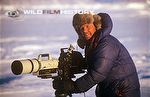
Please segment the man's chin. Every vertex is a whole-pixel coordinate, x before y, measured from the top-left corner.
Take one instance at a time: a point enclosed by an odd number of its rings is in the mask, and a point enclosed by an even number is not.
[[[90,37],[85,37],[85,40],[88,41],[92,38]]]

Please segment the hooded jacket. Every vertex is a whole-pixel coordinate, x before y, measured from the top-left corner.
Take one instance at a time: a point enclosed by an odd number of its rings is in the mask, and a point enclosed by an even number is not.
[[[139,89],[140,87],[136,69],[135,66],[135,65],[131,57],[126,49],[116,38],[111,35],[110,35],[112,28],[113,24],[111,19],[109,15],[105,13],[100,13],[97,15],[101,16],[102,20],[102,29],[101,29],[94,33],[96,33],[95,39],[97,40],[92,43],[97,45],[93,48],[88,48],[88,45],[86,49],[90,49],[90,53],[86,52],[86,62],[88,65],[88,71],[86,74],[75,81],[75,87],[73,91],[75,93],[85,92],[97,84],[96,95],[97,97],[113,97],[111,93],[113,92],[113,94],[118,94],[116,93],[119,89],[119,93],[122,92],[127,95],[132,94],[130,91],[135,90],[139,90],[131,96],[124,96],[127,97],[140,97]],[[106,94],[104,95],[102,96],[102,94]]]

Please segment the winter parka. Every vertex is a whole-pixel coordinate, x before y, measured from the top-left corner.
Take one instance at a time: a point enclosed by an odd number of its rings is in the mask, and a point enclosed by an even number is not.
[[[109,15],[105,13],[100,13],[97,15],[101,16],[102,20],[102,29],[98,30],[95,35],[94,34],[96,40],[92,43],[95,44],[93,48],[87,46],[85,52],[86,58],[86,62],[88,65],[88,71],[86,74],[75,81],[75,86],[74,93],[78,93],[85,92],[91,88],[95,85],[97,85],[96,90],[96,97],[140,97],[140,88],[139,81],[135,65],[130,55],[127,50],[116,38],[111,35],[110,35],[112,28],[113,24],[111,19]]]

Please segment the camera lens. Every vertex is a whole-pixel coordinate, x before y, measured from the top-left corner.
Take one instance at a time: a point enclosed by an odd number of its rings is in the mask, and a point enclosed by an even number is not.
[[[11,69],[14,74],[17,75],[21,74],[23,70],[23,66],[21,62],[19,61],[14,61],[11,66]]]

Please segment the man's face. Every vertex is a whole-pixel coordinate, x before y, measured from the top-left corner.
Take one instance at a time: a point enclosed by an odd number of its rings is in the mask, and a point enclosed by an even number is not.
[[[95,26],[93,25],[95,24],[90,23],[92,24],[86,24],[82,25],[78,31],[80,31],[78,33],[79,37],[83,37],[86,41],[90,39],[93,35],[96,30]]]

